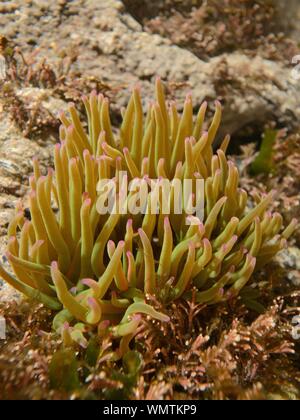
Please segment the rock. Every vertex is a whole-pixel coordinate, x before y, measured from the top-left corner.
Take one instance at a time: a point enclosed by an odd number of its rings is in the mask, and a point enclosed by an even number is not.
[[[15,125],[8,114],[2,111],[0,122],[0,255],[3,254],[6,242],[5,236],[8,224],[15,210],[17,204],[27,191],[28,185],[28,178],[32,171],[32,159],[34,156],[38,157],[42,170],[46,170],[51,161],[51,152],[50,147],[42,147],[36,142],[25,137]]]
[[[21,199],[25,208],[27,204],[26,193],[28,189],[28,178],[32,173],[32,158],[36,156],[38,158],[42,172],[46,172],[48,167],[52,165],[52,149],[55,139],[48,135],[41,138],[27,138],[13,120],[12,115],[4,110],[4,103],[0,103],[0,109],[1,113],[0,126],[0,259],[4,255],[7,243],[7,228],[18,203]],[[50,90],[28,87],[15,90],[16,96],[26,103],[33,109],[38,106],[41,106],[52,114],[56,116],[60,110],[66,108],[66,103],[52,96]],[[8,285],[3,288],[3,281],[0,286],[0,300],[17,296]],[[4,258],[3,262],[7,270],[11,269]]]
[[[15,94],[23,101],[28,103],[33,109],[39,106],[48,111],[52,115],[56,118],[58,118],[58,115],[61,110],[67,111],[67,106],[66,102],[54,96],[51,89],[46,89],[35,87],[29,87],[21,88],[16,90]],[[47,137],[44,141],[48,141]]]
[[[290,246],[282,251],[276,256],[276,260],[283,269],[285,270],[287,279],[293,284],[293,286],[300,287],[300,250],[296,247]]]
[[[298,23],[300,18],[300,4],[298,0],[273,0],[273,1],[279,9],[280,14],[282,23],[291,34],[298,43],[299,40],[300,31]]]
[[[117,0],[88,1],[78,0],[68,3],[64,2],[45,4],[34,2],[24,2],[16,1],[18,9],[12,13],[2,14],[1,19],[7,28],[8,34],[20,44],[24,50],[28,50],[28,44],[39,46],[39,54],[46,57],[51,61],[57,61],[59,56],[71,49],[77,50],[79,55],[78,61],[73,65],[73,69],[85,74],[97,76],[114,87],[130,87],[136,83],[142,84],[144,97],[148,99],[153,98],[153,78],[158,75],[170,82],[186,83],[189,87],[177,91],[176,95],[181,102],[188,90],[192,90],[193,94],[195,110],[205,98],[211,101],[217,98],[222,99],[225,107],[224,112],[223,131],[233,134],[246,125],[263,122],[269,119],[276,121],[282,126],[293,127],[300,119],[299,97],[300,93],[300,84],[293,80],[290,69],[277,62],[266,60],[258,56],[253,59],[239,52],[217,56],[205,62],[186,50],[173,45],[170,40],[144,32],[142,27],[127,11],[122,3]],[[121,89],[116,98],[118,109],[126,104],[129,96],[129,90]],[[12,15],[19,17],[11,20]]]

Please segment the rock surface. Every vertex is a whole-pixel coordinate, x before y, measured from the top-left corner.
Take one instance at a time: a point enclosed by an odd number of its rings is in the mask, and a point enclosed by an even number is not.
[[[69,3],[63,0],[56,2],[42,2],[16,0],[13,4],[4,2],[0,16],[1,27],[5,27],[5,35],[14,39],[25,52],[36,47],[39,54],[54,62],[72,50],[78,51],[79,57],[73,68],[85,74],[97,76],[114,87],[130,87],[137,82],[142,84],[144,95],[148,98],[152,98],[152,79],[157,75],[168,81],[187,84],[188,88],[180,90],[176,95],[182,98],[190,88],[193,92],[195,110],[204,99],[212,101],[217,98],[222,99],[225,107],[224,131],[234,133],[240,128],[252,123],[269,119],[276,121],[282,126],[294,126],[300,119],[300,83],[292,79],[291,69],[279,63],[263,59],[258,56],[253,59],[241,53],[226,54],[212,58],[206,63],[188,51],[171,44],[171,41],[158,35],[146,33],[141,26],[129,13],[121,1],[115,0],[75,0]],[[121,90],[117,98],[118,107],[125,106],[130,92]]]
[[[13,120],[11,115],[3,109],[3,105],[0,100],[0,112],[1,116],[0,121],[0,255],[1,261],[8,270],[10,269],[4,256],[7,242],[7,227],[12,217],[19,202],[22,201],[23,207],[26,208],[26,193],[28,189],[28,178],[32,171],[32,158],[37,157],[40,164],[41,170],[45,172],[52,163],[52,145],[54,139],[50,136],[42,139],[31,139],[25,136]],[[17,95],[21,98],[29,97],[31,106],[34,107],[35,103],[39,103],[55,115],[63,106],[62,102],[49,97],[49,92],[42,89],[26,88],[17,91]],[[0,300],[14,298],[19,295],[9,287],[3,285],[0,279],[0,287],[1,289]]]

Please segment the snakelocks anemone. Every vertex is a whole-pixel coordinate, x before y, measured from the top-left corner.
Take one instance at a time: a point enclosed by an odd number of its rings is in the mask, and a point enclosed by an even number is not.
[[[245,190],[239,188],[239,174],[236,165],[225,157],[230,136],[226,136],[219,149],[214,153],[213,145],[221,120],[221,105],[216,101],[214,118],[207,132],[203,130],[207,104],[203,103],[194,119],[192,99],[188,94],[180,116],[174,102],[166,103],[162,82],[157,78],[155,89],[156,97],[144,117],[139,87],[135,87],[126,109],[122,111],[122,123],[118,131],[111,127],[108,99],[93,92],[83,99],[88,122],[83,125],[73,104],[69,105],[68,114],[61,113],[60,143],[54,146],[54,168],[45,175],[41,174],[38,162],[34,159],[29,198],[30,219],[26,218],[23,210],[19,207],[8,229],[8,246],[6,255],[15,276],[10,274],[0,267],[0,274],[6,282],[25,295],[38,301],[56,312],[53,323],[54,329],[61,334],[66,345],[76,342],[86,346],[85,331],[95,331],[101,337],[108,335],[119,339],[119,347],[108,356],[116,360],[126,352],[144,314],[164,322],[168,321],[168,316],[154,310],[146,296],[153,295],[165,304],[180,298],[189,299],[192,289],[196,289],[196,300],[200,303],[212,304],[234,298],[247,283],[254,271],[260,268],[283,248],[296,226],[295,219],[284,229],[281,215],[267,211],[274,195],[255,196],[252,203]],[[121,201],[128,203],[134,199],[135,191],[124,192],[118,180],[120,172],[125,173],[128,181],[143,180],[148,186],[152,179],[169,180],[171,186],[167,199],[170,211],[166,212],[162,204],[163,198],[159,191],[158,210],[154,212],[148,211],[156,190],[151,190],[147,195],[145,212],[124,212],[116,210]],[[197,180],[204,180],[202,218],[188,212],[185,204],[180,204],[180,211],[174,211],[174,205],[178,204],[176,185],[184,185],[184,180],[192,180],[191,200],[194,204]],[[97,186],[101,180],[115,180],[116,192],[113,208],[110,212],[102,211],[106,204]]]

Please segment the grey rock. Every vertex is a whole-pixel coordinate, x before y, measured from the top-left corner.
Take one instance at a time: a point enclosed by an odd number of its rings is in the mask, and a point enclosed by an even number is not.
[[[54,62],[58,59],[58,55],[71,49],[77,50],[80,56],[73,68],[87,75],[97,76],[114,87],[128,88],[127,90],[121,89],[116,99],[118,109],[127,103],[131,87],[136,83],[142,84],[144,97],[148,100],[153,98],[153,78],[158,75],[168,81],[188,84],[188,88],[178,90],[175,95],[181,102],[189,89],[193,91],[195,110],[205,98],[212,103],[216,97],[224,101],[224,132],[234,133],[246,125],[271,119],[279,122],[281,126],[293,127],[300,121],[300,83],[292,79],[291,69],[282,64],[264,59],[258,56],[253,59],[241,53],[225,54],[211,59],[206,63],[190,52],[172,44],[170,40],[144,32],[142,27],[128,12],[120,0],[75,0],[71,2],[56,2],[45,4],[38,2],[25,2],[17,0],[18,9],[12,13],[0,14],[0,18],[13,38],[25,49],[29,49],[28,43],[38,45],[39,54]]]

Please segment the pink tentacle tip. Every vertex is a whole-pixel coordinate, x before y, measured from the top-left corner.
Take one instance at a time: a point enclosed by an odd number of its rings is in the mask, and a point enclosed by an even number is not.
[[[224,295],[224,288],[220,288],[218,291],[218,293],[217,293],[219,297],[223,297]]]
[[[76,157],[72,157],[70,160],[70,165],[72,166],[76,166],[77,165],[77,161]]]
[[[58,270],[58,265],[57,261],[53,261],[52,263],[51,261],[51,268],[55,270]]]
[[[17,212],[17,216],[23,216],[24,212],[24,211],[21,207]]]
[[[98,326],[98,330],[105,330],[109,327],[111,322],[108,320],[103,320],[105,321],[101,321]]]
[[[191,104],[192,102],[191,96],[187,95],[185,101],[184,105],[186,106]]]
[[[88,305],[92,308],[94,308],[98,307],[98,305],[96,299],[93,297],[88,297],[87,301]]]
[[[72,134],[74,130],[74,127],[71,123],[71,125],[67,127],[67,132],[68,134]]]
[[[83,204],[85,205],[83,206],[90,207],[91,206],[92,200],[89,198],[87,198],[85,199]]]
[[[84,149],[83,154],[84,158],[86,156],[90,156],[90,153],[88,149]]]
[[[203,245],[206,246],[210,246],[210,243],[209,239],[205,238],[203,240]]]
[[[75,286],[73,287],[69,290],[71,294],[75,296],[77,292],[77,287]]]
[[[161,321],[164,322],[170,322],[170,317],[168,315],[162,314]]]
[[[229,248],[230,247],[226,244],[223,244],[221,247],[222,252],[226,253]]]
[[[90,288],[92,288],[97,285],[97,282],[95,280],[88,278],[83,279],[81,280],[81,284]]]
[[[80,281],[82,285],[88,286],[92,283],[90,283],[92,279],[83,279]]]
[[[128,219],[127,224],[126,228],[127,226],[127,228],[131,228],[133,224],[133,219]]]
[[[248,254],[249,250],[244,246],[242,245],[240,249],[243,255],[244,255]]]
[[[91,97],[97,97],[98,95],[97,91],[94,89],[93,89],[90,94]]]
[[[141,321],[142,319],[142,318],[141,314],[135,314],[132,316],[132,320],[137,321]]]
[[[142,179],[144,180],[142,181],[144,181],[149,185],[151,185],[151,180],[148,174],[145,174]]]
[[[171,226],[170,225],[169,217],[167,215],[164,219],[164,225],[167,227]]]
[[[204,235],[205,231],[205,227],[203,223],[203,222],[200,221],[200,219],[199,219],[200,223],[199,224],[199,228],[198,226],[199,232],[200,234]]]
[[[133,92],[134,91],[138,93],[140,93],[141,89],[141,84],[140,83],[136,83],[133,88]]]

